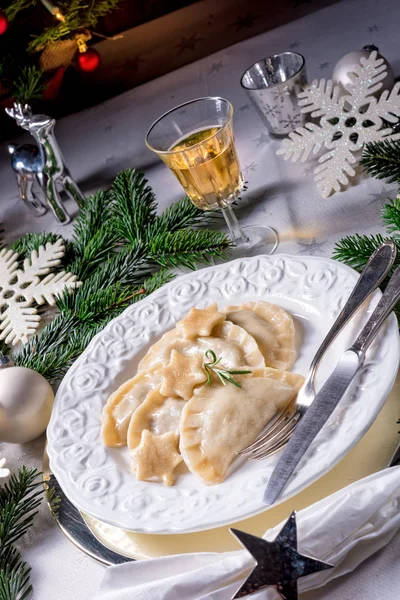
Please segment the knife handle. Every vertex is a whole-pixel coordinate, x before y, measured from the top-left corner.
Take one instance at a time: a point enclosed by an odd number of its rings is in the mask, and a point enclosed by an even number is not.
[[[317,368],[325,352],[351,318],[369,296],[380,284],[384,280],[393,264],[396,257],[396,246],[392,241],[387,240],[373,253],[358,280],[355,287],[342,310],[317,351],[310,365],[309,375],[307,379],[313,380]]]
[[[400,266],[397,267],[386,288],[379,302],[371,316],[353,345],[352,345],[351,349],[359,353],[364,354],[372,342],[386,319],[390,314],[397,303],[400,299]]]

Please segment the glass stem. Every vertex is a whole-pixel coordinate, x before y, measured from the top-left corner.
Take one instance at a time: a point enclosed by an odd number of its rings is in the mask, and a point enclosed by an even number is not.
[[[239,245],[247,242],[250,240],[241,228],[233,210],[229,204],[225,206],[221,206],[222,213],[225,219],[227,225],[229,229],[230,235],[235,245]]]

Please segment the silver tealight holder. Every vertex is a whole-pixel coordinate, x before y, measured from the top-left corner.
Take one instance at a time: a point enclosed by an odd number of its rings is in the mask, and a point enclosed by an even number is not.
[[[271,135],[278,137],[283,137],[305,123],[306,115],[300,112],[297,97],[298,93],[303,90],[307,83],[305,61],[304,57],[300,54],[292,52],[285,52],[264,59],[255,63],[242,76],[241,83],[265,123]]]

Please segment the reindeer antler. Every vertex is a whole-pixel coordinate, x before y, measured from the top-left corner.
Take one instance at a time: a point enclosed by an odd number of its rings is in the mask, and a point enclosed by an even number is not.
[[[21,103],[14,103],[13,108],[6,108],[6,113],[12,118],[16,120],[17,124],[26,129],[26,122],[29,121],[32,116],[32,110],[30,106],[26,103],[23,107]]]

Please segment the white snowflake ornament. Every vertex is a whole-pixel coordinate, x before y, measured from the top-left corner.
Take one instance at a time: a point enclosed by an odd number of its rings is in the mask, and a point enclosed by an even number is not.
[[[61,294],[67,289],[71,290],[80,285],[73,274],[62,271],[55,273],[50,273],[51,269],[60,263],[65,251],[62,241],[58,240],[54,243],[48,243],[44,246],[40,246],[38,251],[32,251],[30,258],[24,260],[22,269],[18,269],[18,254],[12,250],[4,248],[0,252],[0,340],[5,340],[6,344],[26,343],[29,336],[35,333],[39,327],[40,317],[37,313],[37,309],[33,304],[44,304],[55,305],[56,297]]]
[[[311,117],[321,117],[319,124],[310,122],[290,133],[288,138],[283,140],[282,146],[276,153],[283,155],[286,160],[306,162],[311,153],[316,154],[324,147],[329,150],[319,158],[319,164],[314,171],[317,187],[325,198],[332,193],[340,190],[341,186],[349,184],[349,179],[355,175],[354,165],[358,159],[357,155],[365,143],[388,139],[392,140],[400,139],[400,133],[393,134],[392,129],[384,126],[383,120],[394,124],[398,122],[400,117],[400,83],[396,84],[390,92],[385,90],[378,99],[373,96],[381,87],[387,72],[384,58],[377,58],[377,52],[373,51],[368,58],[362,57],[359,65],[354,65],[349,77],[352,83],[348,85],[348,94],[340,96],[340,88],[333,85],[332,80],[316,80],[305,90],[298,95],[302,113],[311,113]]]
[[[10,474],[10,472],[8,468],[6,468],[6,459],[4,458],[0,458],[0,478],[5,478],[9,476]]]

